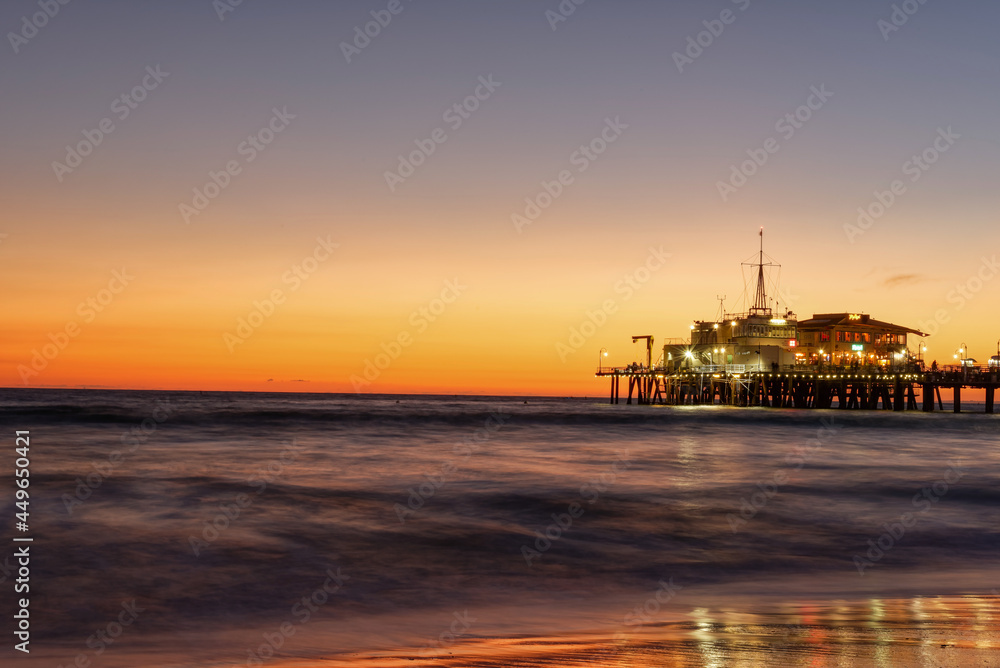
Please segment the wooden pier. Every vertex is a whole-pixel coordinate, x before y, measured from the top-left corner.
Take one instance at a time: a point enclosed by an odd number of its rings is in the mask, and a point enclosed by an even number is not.
[[[783,371],[730,373],[722,367],[673,372],[661,368],[632,365],[627,368],[599,368],[595,376],[611,378],[610,404],[619,404],[622,398],[622,379],[626,382],[627,393],[625,403],[675,405],[723,405],[751,407],[846,409],[862,410],[925,411],[944,410],[942,390],[952,398],[952,411],[962,413],[962,389],[985,389],[985,412],[993,415],[999,374],[995,368],[989,370],[887,372],[878,371],[794,369]]]

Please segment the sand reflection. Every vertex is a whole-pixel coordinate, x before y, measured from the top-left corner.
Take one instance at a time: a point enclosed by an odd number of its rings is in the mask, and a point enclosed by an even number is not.
[[[942,598],[870,599],[860,601],[810,602],[782,605],[769,612],[751,614],[735,610],[692,608],[686,621],[647,626],[634,634],[625,628],[568,637],[475,638],[456,645],[437,657],[406,650],[280,664],[284,667],[341,666],[387,668],[431,666],[484,667],[516,666],[520,668],[600,666],[619,668],[661,667],[760,668],[779,666],[811,667],[993,665],[1000,650],[999,598],[993,595]]]

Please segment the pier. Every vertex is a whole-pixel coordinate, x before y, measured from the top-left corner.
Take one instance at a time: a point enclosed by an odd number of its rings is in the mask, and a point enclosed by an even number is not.
[[[721,405],[751,407],[797,408],[907,411],[916,410],[927,412],[944,409],[942,392],[951,399],[953,413],[962,413],[962,390],[985,390],[985,413],[995,413],[995,398],[1000,376],[996,368],[931,371],[867,372],[849,369],[791,369],[772,371],[738,369],[736,365],[702,366],[694,370],[671,371],[666,367],[652,367],[632,364],[626,367],[598,368],[595,376],[611,378],[610,404],[621,403],[623,394],[627,404],[654,405]]]
[[[596,376],[611,378],[610,403],[620,404],[624,392],[626,404],[655,405],[720,405],[754,407],[921,411],[944,410],[943,392],[951,401],[953,412],[962,413],[962,390],[984,391],[986,413],[993,414],[1000,370],[1000,344],[987,366],[977,366],[965,342],[954,353],[958,365],[938,367],[936,360],[928,367],[924,362],[926,332],[874,318],[865,312],[823,312],[801,321],[791,309],[775,310],[767,293],[766,270],[781,267],[763,252],[763,227],[756,256],[741,264],[753,279],[745,281],[742,302],[748,308],[731,313],[724,308],[725,297],[719,297],[718,316],[712,320],[695,320],[690,326],[690,339],[668,339],[655,363],[653,335],[632,336],[632,344],[645,341],[645,360],[622,367],[604,367],[602,363],[607,349],[602,347]],[[908,346],[912,339],[917,344],[912,352]]]

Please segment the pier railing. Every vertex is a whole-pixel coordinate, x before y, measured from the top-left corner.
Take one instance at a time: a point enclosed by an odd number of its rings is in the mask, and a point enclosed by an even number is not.
[[[1000,368],[993,366],[961,367],[957,365],[943,365],[934,370],[914,364],[887,366],[879,366],[869,365],[856,367],[852,366],[819,365],[782,365],[775,367],[770,365],[740,364],[685,366],[669,367],[661,365],[650,367],[638,363],[621,367],[600,366],[595,373],[600,376],[654,373],[664,375],[770,373],[793,373],[824,376],[831,375],[865,376],[914,375],[938,380],[945,379],[987,379],[992,376],[1000,375]]]

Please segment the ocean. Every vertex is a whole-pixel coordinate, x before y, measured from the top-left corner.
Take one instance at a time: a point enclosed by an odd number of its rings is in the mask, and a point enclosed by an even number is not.
[[[57,390],[1,390],[0,415],[7,437],[2,503],[9,536],[30,536],[30,654],[14,651],[16,542],[0,551],[6,666],[693,666],[1000,665],[998,590],[1000,586],[1000,417],[993,415],[610,405],[600,399]],[[30,530],[15,530],[15,430],[30,431]]]

